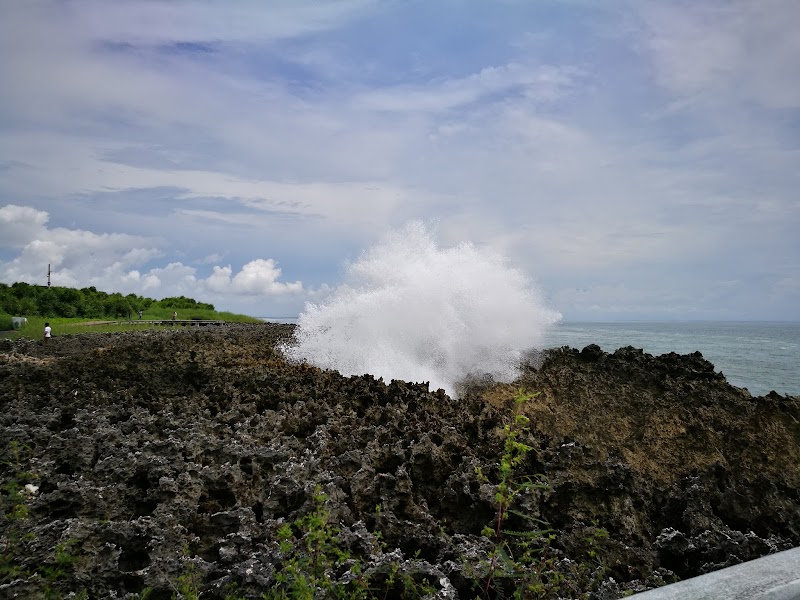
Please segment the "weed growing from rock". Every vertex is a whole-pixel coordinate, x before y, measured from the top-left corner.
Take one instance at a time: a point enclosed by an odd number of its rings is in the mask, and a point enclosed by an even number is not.
[[[33,474],[22,470],[22,461],[23,455],[28,453],[30,449],[16,441],[11,441],[8,446],[7,455],[0,462],[10,474],[0,487],[0,523],[4,532],[0,540],[0,585],[21,576],[30,575],[22,566],[20,561],[22,553],[20,546],[27,539],[22,526],[29,516],[28,503],[30,496],[36,488],[31,482],[35,479]]]
[[[187,570],[178,576],[175,587],[176,590],[172,597],[173,600],[197,600],[201,597],[200,580],[196,571],[196,567],[193,563],[189,563]],[[186,545],[183,550],[184,558],[188,557],[189,553],[189,549]]]
[[[297,600],[313,600],[316,590],[322,590],[327,598],[367,598],[367,585],[360,571],[360,566],[357,561],[351,561],[349,553],[340,548],[337,529],[329,523],[330,513],[327,508],[328,497],[319,485],[315,488],[313,497],[314,507],[312,511],[291,524],[285,524],[278,531],[278,544],[286,559],[276,575],[276,586],[262,597],[266,600],[283,600],[291,598]],[[351,585],[342,585],[335,574],[341,569],[346,569],[351,575]]]
[[[339,537],[341,532],[338,527],[330,523],[330,512],[327,507],[328,497],[317,485],[313,497],[314,507],[311,512],[290,524],[284,524],[278,531],[278,544],[285,559],[276,574],[274,587],[262,595],[262,600],[310,600],[324,598],[339,600],[385,600],[389,598],[401,598],[411,600],[432,596],[437,590],[425,575],[417,560],[404,561],[399,550],[386,554],[386,546],[378,531],[374,534],[384,560],[378,565],[365,569],[361,560],[342,549]],[[382,509],[378,505],[376,513]]]
[[[578,560],[570,560],[552,546],[556,538],[543,521],[523,510],[515,509],[519,496],[535,491],[549,489],[544,476],[523,474],[520,469],[533,448],[521,440],[530,434],[530,421],[521,411],[525,403],[538,395],[519,390],[514,400],[513,411],[503,429],[503,451],[498,466],[496,484],[478,468],[476,474],[481,483],[494,485],[495,518],[481,532],[492,543],[487,558],[476,565],[465,565],[465,573],[476,581],[475,590],[481,598],[492,599],[510,596],[517,599],[541,599],[561,597],[586,598],[590,589],[597,589],[606,574],[601,560],[608,532],[596,524],[590,527],[580,526],[585,556]],[[512,516],[515,529],[509,528]]]
[[[47,600],[56,600],[62,596],[56,590],[58,582],[66,579],[73,567],[72,566],[76,559],[71,549],[73,545],[77,543],[76,539],[71,539],[57,544],[54,550],[53,564],[40,566],[37,572],[44,578],[44,595]],[[88,596],[87,592],[84,590],[75,598],[84,598]]]
[[[72,539],[57,543],[53,551],[53,558],[49,563],[41,565],[32,571],[24,567],[25,543],[35,540],[33,533],[25,533],[25,524],[29,518],[29,503],[38,490],[38,486],[33,483],[37,478],[34,473],[23,470],[23,463],[29,456],[31,451],[29,447],[16,441],[10,441],[6,455],[0,462],[9,474],[0,487],[0,525],[3,533],[0,539],[0,586],[22,578],[36,582],[41,581],[42,588],[38,591],[45,600],[55,600],[63,597],[58,590],[58,585],[66,580],[72,571],[75,558],[71,550],[78,540]],[[88,593],[84,589],[71,597],[78,600],[88,597]]]
[[[493,522],[485,527],[481,533],[491,541],[491,549],[486,560],[475,566],[469,567],[465,570],[480,582],[476,587],[483,598],[503,597],[506,588],[513,589],[514,597],[525,598],[543,597],[539,593],[546,593],[548,588],[559,584],[557,573],[552,570],[548,561],[543,561],[540,554],[554,538],[550,531],[541,528],[544,522],[528,514],[513,509],[516,498],[521,494],[535,490],[542,490],[548,487],[543,475],[529,475],[519,472],[528,454],[533,448],[522,441],[522,437],[528,434],[530,421],[521,411],[522,405],[538,395],[519,390],[514,400],[514,408],[509,422],[504,425],[502,432],[504,438],[503,453],[500,458],[494,496],[495,516]],[[508,529],[507,525],[511,514],[524,523],[530,524],[530,528],[519,530]],[[477,467],[476,474],[481,483],[490,483],[489,478]]]

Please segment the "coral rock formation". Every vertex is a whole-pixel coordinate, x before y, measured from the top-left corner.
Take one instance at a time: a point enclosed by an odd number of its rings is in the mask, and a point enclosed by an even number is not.
[[[330,523],[337,528],[338,541],[374,580],[387,582],[390,565],[418,581],[427,580],[437,598],[472,598],[481,594],[480,566],[492,552],[492,541],[481,533],[496,518],[495,487],[503,443],[502,427],[515,410],[531,419],[523,441],[531,448],[519,470],[540,476],[545,485],[520,492],[508,528],[523,529],[535,518],[550,532],[541,542],[541,563],[562,574],[562,581],[548,580],[554,596],[611,598],[713,570],[800,544],[800,398],[773,394],[756,398],[730,385],[700,354],[652,356],[628,347],[608,355],[597,347],[552,350],[536,358],[513,386],[475,379],[464,383],[458,400],[421,383],[385,382],[369,375],[349,377],[284,360],[275,345],[292,337],[291,325],[229,325],[218,330],[76,335],[54,338],[46,347],[37,341],[0,341],[0,425],[2,490],[0,597],[37,598],[48,588],[63,595],[84,590],[89,598],[173,598],[188,575],[203,598],[256,597],[274,585],[286,551],[279,545],[279,530],[313,511],[315,489],[325,492]],[[520,389],[540,394],[516,406]]]

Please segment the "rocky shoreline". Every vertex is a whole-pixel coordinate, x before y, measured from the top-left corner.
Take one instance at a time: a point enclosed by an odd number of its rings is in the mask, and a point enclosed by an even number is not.
[[[0,340],[0,428],[3,513],[0,517],[0,597],[177,598],[258,598],[303,562],[312,534],[325,533],[325,580],[354,593],[362,585],[366,597],[495,598],[526,586],[526,597],[616,598],[800,545],[800,398],[772,394],[759,398],[728,384],[700,354],[652,356],[630,347],[606,354],[594,345],[580,351],[564,348],[533,357],[514,386],[477,380],[464,383],[460,400],[415,384],[354,377],[285,362],[274,345],[292,337],[292,325],[264,324],[213,329],[76,335],[55,338],[49,342]],[[509,456],[509,437],[523,446],[513,470],[513,499],[499,536],[485,535],[497,522],[502,457]],[[325,514],[325,524],[311,524],[314,515]]]

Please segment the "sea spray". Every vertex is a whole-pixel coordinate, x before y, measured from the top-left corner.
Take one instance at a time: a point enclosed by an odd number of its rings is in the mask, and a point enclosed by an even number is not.
[[[385,380],[398,379],[414,382],[429,381],[432,390],[442,388],[452,395],[456,383],[471,374],[491,374],[496,380],[509,381],[518,376],[518,366],[525,351],[539,347],[546,329],[561,318],[560,314],[546,308],[527,277],[496,252],[466,243],[442,249],[434,240],[432,231],[420,222],[413,221],[398,231],[390,232],[375,246],[347,265],[345,281],[321,304],[308,303],[299,318],[294,343],[283,348],[289,359],[306,361],[319,367],[337,370],[345,375],[372,374]]]

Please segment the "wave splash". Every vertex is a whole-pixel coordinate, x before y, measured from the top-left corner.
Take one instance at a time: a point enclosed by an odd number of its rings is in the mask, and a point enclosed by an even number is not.
[[[440,388],[453,395],[456,383],[469,375],[491,374],[497,380],[510,381],[518,376],[518,366],[525,352],[538,347],[547,328],[560,320],[560,314],[545,307],[540,296],[522,272],[510,266],[505,258],[490,250],[480,249],[466,242],[450,248],[440,248],[434,240],[432,231],[420,222],[414,221],[399,230],[390,232],[375,246],[347,265],[345,281],[321,304],[308,303],[298,320],[294,344],[284,347],[287,358],[309,362],[321,368],[334,369],[347,376],[365,374],[414,382],[429,381],[432,390]]]

